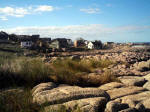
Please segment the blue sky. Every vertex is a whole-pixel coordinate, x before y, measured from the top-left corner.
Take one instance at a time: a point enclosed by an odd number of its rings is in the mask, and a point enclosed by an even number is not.
[[[3,30],[9,33],[26,34],[39,34],[43,37],[50,37],[55,38],[60,37],[58,38],[64,37],[74,39],[81,37],[90,40],[115,41],[113,42],[150,42],[150,0],[0,0],[0,30]]]

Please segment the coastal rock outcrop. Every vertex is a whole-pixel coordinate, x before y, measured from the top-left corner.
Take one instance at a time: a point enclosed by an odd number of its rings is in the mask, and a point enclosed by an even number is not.
[[[45,110],[58,108],[60,106],[65,106],[69,109],[75,108],[75,106],[77,106],[81,108],[84,112],[87,112],[87,110],[90,110],[90,112],[98,112],[98,110],[104,110],[105,105],[109,100],[110,99],[109,95],[105,91],[98,88],[82,88],[77,86],[73,86],[65,85],[61,86],[57,85],[57,86],[52,83],[43,83],[33,88],[32,92],[33,98],[33,102],[35,102],[41,105],[47,106],[45,108]]]

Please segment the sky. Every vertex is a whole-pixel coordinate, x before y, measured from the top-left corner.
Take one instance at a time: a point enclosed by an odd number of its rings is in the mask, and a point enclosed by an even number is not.
[[[100,40],[103,42],[109,41],[118,42],[150,42],[150,0],[0,0],[0,30],[4,31],[10,34],[12,33],[19,34],[26,34],[30,35],[35,34],[39,34],[43,37],[60,38],[70,38],[74,40],[77,38],[81,37],[88,40]]]

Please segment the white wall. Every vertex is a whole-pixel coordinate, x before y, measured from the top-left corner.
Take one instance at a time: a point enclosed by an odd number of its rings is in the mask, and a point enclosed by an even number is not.
[[[26,42],[21,42],[21,47],[31,47],[32,46],[32,42],[30,41],[24,41]]]
[[[88,49],[93,49],[94,47],[93,43],[91,42],[89,42],[88,47]]]

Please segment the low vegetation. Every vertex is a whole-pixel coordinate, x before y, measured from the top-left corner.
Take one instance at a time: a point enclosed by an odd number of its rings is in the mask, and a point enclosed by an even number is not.
[[[26,90],[18,89],[12,89],[10,90],[0,91],[0,111],[3,112],[45,112],[45,111],[44,107],[35,103],[32,102],[32,96],[30,91],[32,90],[28,89],[24,89]],[[61,106],[56,109],[58,110],[51,108],[47,111],[46,112],[82,112],[79,107],[75,108],[76,109],[69,111],[71,110],[68,110],[65,106]]]
[[[54,82],[70,84],[71,85],[88,86],[98,86],[105,83],[110,82],[115,80],[115,78],[112,72],[108,70],[107,70],[101,74],[95,75],[93,77],[89,78],[89,74],[93,72],[94,70],[98,68],[101,69],[106,68],[110,65],[114,63],[113,62],[109,60],[97,60],[93,59],[89,60],[87,59],[83,60],[79,60],[63,59],[59,59],[50,64],[51,70],[51,75],[50,77]]]
[[[55,82],[60,83],[64,83],[73,85],[88,86],[98,86],[105,83],[113,81],[115,79],[113,74],[110,70],[109,73],[107,70],[105,71],[101,74],[94,76],[99,78],[95,79],[87,79],[86,77],[96,69],[101,69],[106,68],[110,65],[114,63],[113,62],[109,60],[100,60],[90,59],[80,60],[62,59],[58,59],[49,64],[46,64],[39,58],[16,57],[10,56],[10,53],[8,56],[4,56],[0,58],[1,62],[0,63],[0,81],[1,83],[0,88],[5,88],[11,86],[20,86],[29,87],[31,88],[36,85],[42,82],[54,81]]]
[[[43,107],[37,104],[32,103],[32,97],[30,92],[32,87],[42,82],[47,82],[52,81],[58,83],[63,83],[72,85],[87,86],[98,86],[105,83],[113,81],[117,80],[116,79],[111,71],[107,70],[105,71],[101,74],[91,75],[89,78],[89,74],[93,73],[94,70],[98,68],[99,69],[107,68],[109,65],[113,64],[113,62],[109,60],[93,60],[95,59],[87,60],[89,59],[81,60],[72,60],[67,58],[65,59],[58,59],[52,62],[53,63],[46,64],[39,58],[24,57],[20,55],[19,56],[13,53],[9,52],[1,52],[0,55],[0,90],[1,88],[0,95],[0,110],[3,112],[44,112]],[[17,87],[22,87],[22,91],[18,91],[12,92],[8,91],[12,89],[4,90],[8,88],[19,88]],[[56,111],[58,112],[67,112],[69,111],[65,108],[60,108]],[[71,111],[74,112],[80,112],[82,111],[78,108],[74,110]],[[49,110],[49,112],[57,112],[53,110],[52,110]],[[2,90],[6,91],[4,92]]]

